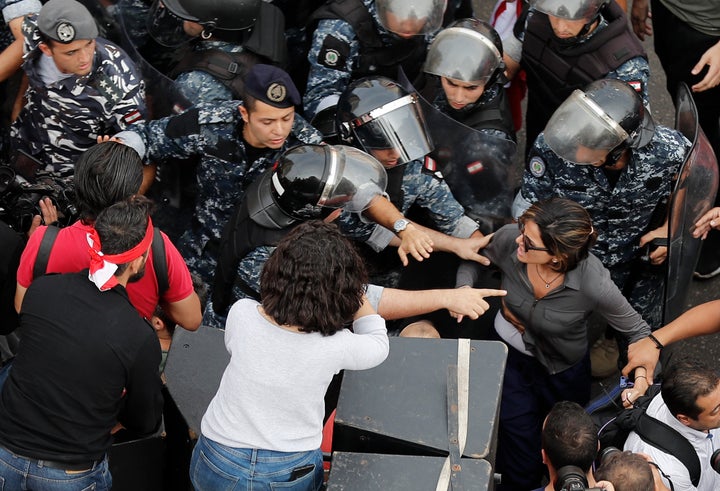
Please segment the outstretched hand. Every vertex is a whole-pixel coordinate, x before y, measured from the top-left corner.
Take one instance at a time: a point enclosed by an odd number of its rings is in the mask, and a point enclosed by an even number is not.
[[[706,65],[708,69],[706,74],[701,81],[691,87],[692,92],[701,92],[716,87],[720,82],[720,41],[705,52],[690,72],[694,75],[698,75]]]
[[[474,235],[465,239],[458,239],[454,248],[455,254],[462,259],[474,261],[486,266],[490,265],[490,260],[478,252],[487,246],[491,239],[493,234],[489,234],[484,236]]]
[[[497,296],[506,296],[507,290],[485,289],[477,289],[466,286],[456,289],[447,291],[446,303],[446,307],[452,317],[460,323],[466,316],[474,320],[478,318],[486,312],[490,307],[484,297]]]
[[[401,242],[397,252],[404,267],[408,265],[408,254],[418,261],[423,261],[423,259],[428,258],[433,250],[433,241],[427,233],[411,224],[407,224],[407,228],[399,234]]]

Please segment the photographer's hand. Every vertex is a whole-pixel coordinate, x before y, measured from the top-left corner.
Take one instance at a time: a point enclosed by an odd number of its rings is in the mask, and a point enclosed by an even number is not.
[[[597,481],[595,485],[595,487],[601,489],[605,491],[615,491],[613,484],[608,481]]]
[[[28,231],[28,237],[41,225],[55,225],[58,221],[58,215],[57,208],[49,197],[44,197],[40,199],[39,204],[41,215],[36,215],[34,216],[30,227]]]

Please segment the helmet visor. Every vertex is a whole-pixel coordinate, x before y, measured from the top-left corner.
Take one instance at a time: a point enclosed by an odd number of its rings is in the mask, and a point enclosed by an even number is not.
[[[410,94],[380,107],[364,115],[352,122],[354,134],[365,150],[379,160],[386,167],[403,164],[423,157],[429,153],[433,147],[426,126],[425,121],[415,94]]]
[[[552,16],[568,20],[588,20],[594,17],[604,2],[604,0],[535,0],[530,2],[533,8],[539,11]]]
[[[382,0],[376,2],[378,17],[381,24],[385,29],[404,38],[436,32],[441,27],[447,0]]]
[[[155,0],[148,14],[147,21],[147,28],[148,32],[153,39],[162,46],[174,48],[189,42],[195,38],[186,34],[183,27],[184,19],[175,15],[165,6],[161,0]]]
[[[368,208],[375,197],[384,193],[387,183],[387,174],[378,160],[356,148],[342,145],[330,146],[329,163],[330,168],[325,187],[317,205],[327,208],[342,208],[348,211],[359,213]]]
[[[558,156],[572,163],[584,165],[596,164],[603,161],[609,152],[622,143],[628,141],[628,134],[595,103],[591,100],[580,90],[575,90],[561,105],[552,116],[545,127],[544,134],[545,140],[548,145]]]
[[[500,65],[502,58],[497,48],[492,41],[481,34],[472,30],[458,27],[451,27],[440,32],[430,46],[424,68],[425,72],[443,77],[469,82],[484,86]]]

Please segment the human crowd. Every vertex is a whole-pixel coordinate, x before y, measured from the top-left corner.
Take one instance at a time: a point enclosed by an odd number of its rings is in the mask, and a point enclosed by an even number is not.
[[[720,208],[716,199],[720,134],[720,5],[717,0],[498,0],[489,19],[480,19],[469,0],[0,0],[0,93],[0,248],[0,334],[5,335],[0,373],[0,483],[12,490],[112,489],[108,453],[117,432],[151,435],[162,425],[164,368],[175,330],[222,329],[230,361],[204,415],[187,471],[193,489],[323,489],[322,430],[335,401],[325,396],[338,372],[374,368],[388,357],[391,336],[480,339],[503,343],[507,349],[493,467],[501,491],[600,489],[623,491],[720,490],[720,452],[713,442],[720,424],[720,370],[691,359],[658,361],[667,346],[681,339],[720,331],[720,300],[697,306],[674,319],[664,318],[667,268],[670,202],[684,199],[694,215],[680,216],[703,245],[699,256],[682,257],[683,270],[705,280],[720,274]],[[626,409],[635,407],[674,430],[697,457],[693,470],[675,453],[648,442],[641,430],[631,431],[622,448],[601,448],[597,425],[587,410],[593,379],[621,372],[630,381],[618,397]],[[642,40],[652,35],[671,95],[690,99],[692,132],[655,123],[649,89],[652,75]],[[707,164],[709,175],[681,193],[672,192],[685,162]],[[595,340],[588,325],[591,317],[607,325]]]

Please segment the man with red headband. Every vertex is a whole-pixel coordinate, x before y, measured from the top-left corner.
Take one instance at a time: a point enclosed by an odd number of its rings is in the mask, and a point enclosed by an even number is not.
[[[159,344],[152,328],[139,315],[128,299],[126,285],[142,277],[154,231],[149,216],[149,201],[139,196],[115,204],[99,214],[93,231],[88,234],[88,253],[92,258],[90,271],[38,277],[28,289],[21,310],[21,342],[2,389],[0,400],[0,475],[4,478],[5,488],[14,490],[41,489],[60,490],[81,489],[109,490],[113,483],[108,468],[107,453],[113,441],[112,431],[118,422],[129,430],[142,434],[153,432],[160,423],[163,403],[158,368],[161,357]]]

